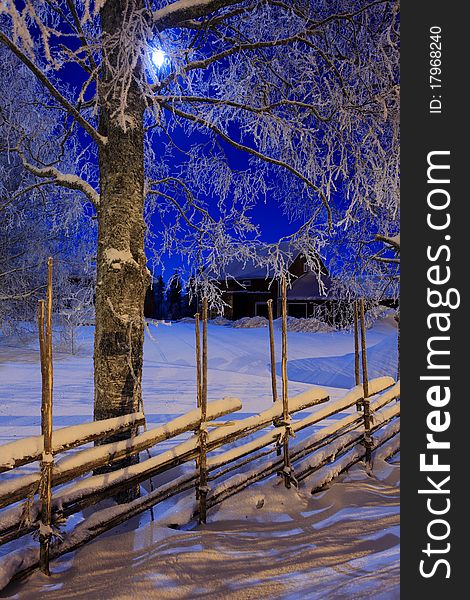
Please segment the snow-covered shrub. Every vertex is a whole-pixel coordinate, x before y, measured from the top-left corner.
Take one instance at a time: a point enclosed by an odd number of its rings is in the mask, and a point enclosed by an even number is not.
[[[314,318],[297,318],[289,316],[287,319],[287,330],[293,332],[310,332],[314,333],[319,332],[330,332],[335,330],[333,327],[318,319]],[[281,329],[282,325],[282,319],[279,318],[274,321],[274,326]]]
[[[195,322],[195,318],[191,317],[183,317],[176,322],[181,323],[187,323],[194,324]]]
[[[253,328],[268,327],[268,321],[265,317],[259,316],[253,317],[245,317],[233,322],[232,326],[236,328]]]
[[[226,318],[221,316],[217,316],[217,317],[213,319],[210,321],[213,325],[222,326],[228,326],[232,325],[232,321]]]

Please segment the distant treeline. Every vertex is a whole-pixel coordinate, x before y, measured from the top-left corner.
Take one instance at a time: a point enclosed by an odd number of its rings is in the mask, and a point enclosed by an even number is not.
[[[165,282],[161,274],[153,280],[152,285],[148,288],[145,300],[145,316],[148,318],[173,320],[177,320],[187,316],[194,316],[197,309],[194,300],[191,304],[188,294],[184,291],[179,274],[175,272],[168,282]]]

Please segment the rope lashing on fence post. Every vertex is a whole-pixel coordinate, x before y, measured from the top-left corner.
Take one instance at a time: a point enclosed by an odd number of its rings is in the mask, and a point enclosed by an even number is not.
[[[363,396],[364,424],[365,433],[363,442],[366,450],[366,461],[369,465],[371,461],[371,450],[373,446],[373,442],[370,431],[372,420],[370,412],[370,407],[367,362],[366,339],[365,310],[364,309],[364,299],[359,300],[360,318],[361,342],[362,367],[363,385]]]
[[[357,299],[353,303],[354,329],[354,357],[355,379],[355,384],[356,386],[360,385],[361,381],[360,374],[360,366],[359,335],[358,316],[358,312]],[[361,402],[356,403],[356,409],[359,411],[361,408]]]
[[[46,307],[43,300],[39,302],[38,313],[39,340],[41,360],[42,386],[41,429],[43,440],[43,454],[41,464],[41,482],[40,487],[41,511],[41,521],[39,531],[40,553],[40,569],[45,575],[50,575],[49,562],[49,551],[52,534],[51,523],[51,496],[53,459],[52,450],[52,405],[53,383],[52,342],[52,258],[48,259],[48,277],[47,284]]]
[[[287,286],[286,277],[284,276],[281,281],[282,311],[282,359],[281,363],[282,379],[282,394],[283,410],[282,421],[276,423],[285,427],[284,433],[278,443],[282,443],[283,453],[283,469],[278,473],[284,480],[285,487],[289,489],[292,483],[297,484],[290,461],[289,452],[289,437],[293,435],[288,404],[288,389],[287,366]]]
[[[208,300],[204,297],[202,311],[203,328],[202,339],[202,366],[201,389],[201,421],[198,432],[199,444],[199,478],[197,490],[197,496],[199,503],[199,524],[205,524],[207,517],[207,495],[209,490],[208,485],[207,460],[207,437],[208,433],[207,424],[207,383],[208,361],[207,338],[208,316]]]

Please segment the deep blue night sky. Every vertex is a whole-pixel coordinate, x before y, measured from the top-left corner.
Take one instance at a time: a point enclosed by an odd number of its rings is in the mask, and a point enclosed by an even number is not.
[[[252,221],[259,227],[260,232],[259,241],[270,243],[276,242],[282,237],[295,233],[303,223],[299,220],[292,222],[284,212],[276,199],[268,197],[258,199],[250,213]],[[152,252],[148,249],[149,267],[155,276],[162,272],[166,282],[176,269],[182,269],[184,278],[184,263],[182,257],[176,254],[161,256],[161,263],[153,267]],[[249,167],[249,157],[247,153],[236,149],[225,142],[218,140],[232,169],[243,170]],[[61,80],[68,86],[78,91],[84,80],[84,73],[78,65],[69,63],[60,72]],[[172,136],[177,146],[187,150],[192,144],[204,142],[209,139],[207,135],[194,130],[189,139],[181,127],[177,126],[172,132]],[[176,153],[173,159],[173,166],[178,167],[186,158],[184,154]],[[160,226],[158,217],[151,219],[151,227],[154,233],[158,233]],[[88,143],[87,135],[77,128],[77,133],[83,144]],[[217,198],[202,198],[215,208],[217,202]],[[235,123],[230,133],[234,139],[238,139],[238,133]],[[331,252],[325,249],[325,262],[328,269]],[[344,259],[339,252],[334,259],[341,263]],[[332,201],[341,204],[341,193]],[[350,253],[350,248],[346,246],[341,251]],[[245,136],[243,143],[251,145]],[[95,92],[90,85],[90,96]],[[267,183],[275,185],[274,178]]]
[[[282,237],[295,232],[301,224],[299,221],[292,223],[275,200],[268,198],[259,199],[250,214],[253,222],[259,226],[261,234],[259,239],[264,242],[272,243],[277,241]],[[61,79],[66,85],[78,90],[84,81],[84,73],[79,65],[68,63],[60,72]],[[239,170],[248,168],[248,156],[245,152],[235,149],[223,141],[219,141],[232,168]],[[201,133],[193,132],[189,139],[181,127],[177,127],[173,132],[172,136],[179,147],[188,149],[192,144],[207,141],[208,137]],[[183,264],[181,257],[174,254],[170,256],[163,256],[162,260],[164,271],[164,278],[168,279],[175,269],[180,269]],[[84,145],[90,142],[85,133],[78,128],[77,134]],[[154,233],[159,231],[158,219],[154,217],[151,221]],[[184,155],[176,154],[173,160],[175,165],[185,159]],[[216,198],[202,198],[209,202],[209,206],[216,203]],[[163,270],[160,264],[155,269],[155,276]],[[233,130],[234,140],[238,137],[235,125]],[[152,266],[152,254],[148,251],[150,266]],[[90,85],[90,95],[95,92]],[[244,143],[249,144],[245,138]]]

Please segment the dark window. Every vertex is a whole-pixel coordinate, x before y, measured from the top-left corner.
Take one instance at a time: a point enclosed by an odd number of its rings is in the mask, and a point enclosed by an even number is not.
[[[246,287],[251,287],[251,280],[243,280],[242,283],[243,286]]]
[[[289,303],[288,306],[288,315],[293,317],[300,318],[306,318],[307,316],[307,303]]]

